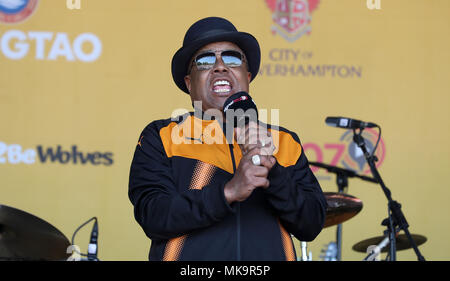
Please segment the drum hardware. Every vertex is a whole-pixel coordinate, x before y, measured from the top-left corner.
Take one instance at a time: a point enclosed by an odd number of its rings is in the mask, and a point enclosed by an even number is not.
[[[372,174],[373,178],[372,182],[379,183],[388,201],[388,227],[390,259],[392,261],[396,261],[396,228],[403,230],[410,244],[414,250],[419,261],[425,261],[416,244],[408,229],[409,225],[401,209],[401,205],[392,199],[390,190],[386,187],[376,166],[378,159],[375,154],[375,152],[381,138],[381,127],[374,123],[369,123],[347,118],[339,117],[327,117],[325,121],[328,125],[341,128],[352,129],[353,133],[353,142],[361,149]],[[361,136],[365,128],[371,128],[375,127],[379,129],[378,138],[374,147],[370,153],[366,146],[364,137]],[[340,232],[342,229],[338,229],[337,235],[338,253],[338,257],[340,254]]]
[[[337,246],[336,242],[331,242],[327,244],[326,243],[325,248],[320,251],[324,254],[319,257],[324,261],[337,261]]]
[[[390,251],[389,233],[385,231],[384,236],[380,236],[367,239],[359,242],[353,245],[352,249],[358,252],[368,253],[367,249],[372,249],[364,259],[364,261],[372,261],[375,257],[381,253],[388,253],[385,260],[389,260],[391,259],[390,255],[389,257]],[[396,240],[396,249],[397,251],[409,249],[413,247],[408,238],[405,234],[400,234],[399,235],[397,231]],[[428,239],[424,236],[416,234],[410,234],[417,246],[424,244]]]
[[[390,251],[389,246],[389,236],[385,234],[384,236],[373,237],[359,242],[353,245],[352,249],[358,252],[366,253],[368,247],[370,246],[382,244],[383,245],[379,246],[381,252],[385,253]],[[410,249],[413,247],[408,238],[405,234],[397,234],[396,239],[396,247],[397,251]],[[424,244],[427,240],[426,236],[415,234],[411,234],[411,235],[417,246]],[[386,240],[388,242],[382,242]]]
[[[390,246],[390,229],[389,218],[383,219],[382,225],[389,227],[384,231],[382,236],[375,237],[363,240],[353,245],[352,250],[359,252],[368,253],[364,260],[365,261],[372,261],[377,256],[381,253],[388,253],[385,260],[391,260],[390,253],[391,253]],[[397,227],[394,232],[395,232],[395,243],[397,251],[402,250],[410,249],[414,246],[410,242],[407,236],[403,234],[399,234],[401,229]],[[415,234],[411,234],[412,238],[417,246],[424,244],[428,239],[424,236]],[[371,251],[369,252],[369,248]]]
[[[79,226],[74,232],[71,240],[72,246],[75,246],[71,248],[72,252],[72,261],[81,261],[79,260],[88,261],[100,261],[97,256],[98,246],[97,247],[98,231],[98,222],[97,217],[93,217],[88,220]],[[90,241],[90,242],[88,246],[88,252],[86,255],[85,253],[81,253],[78,246],[76,246],[75,242],[75,237],[79,230],[81,229],[89,223],[92,221],[94,221],[93,227],[91,232]],[[85,257],[86,258],[81,258],[81,257]]]
[[[326,220],[324,227],[328,227],[333,225],[337,225],[336,236],[336,256],[335,260],[340,261],[342,257],[342,223],[359,213],[363,206],[362,201],[353,196],[346,194],[348,187],[348,178],[353,177],[359,178],[373,183],[377,183],[376,179],[365,176],[359,175],[354,171],[341,168],[325,164],[324,163],[310,162],[311,165],[325,169],[329,172],[336,174],[336,183],[338,187],[338,193],[324,193],[328,204]],[[332,258],[328,257],[330,260],[334,260]]]
[[[346,221],[357,215],[361,211],[363,207],[363,202],[359,199],[351,195],[342,193],[330,192],[323,192],[327,202],[326,216],[324,226],[325,228],[328,227],[341,224]]]
[[[375,155],[375,148],[370,154],[365,145],[365,140],[362,135],[364,128],[360,128],[358,133],[357,129],[353,129],[353,140],[362,151],[370,168],[372,175],[380,185],[388,201],[388,226],[390,246],[389,249],[390,250],[389,255],[391,261],[396,261],[396,238],[397,233],[396,231],[397,225],[400,230],[403,230],[411,245],[414,250],[419,261],[425,261],[408,229],[409,225],[401,209],[401,205],[396,201],[393,200],[391,196],[391,192],[384,183],[379,172],[378,171],[376,165],[377,158]],[[378,125],[379,133],[377,144],[381,136],[381,129]]]
[[[0,205],[0,260],[44,260],[48,261],[65,260],[70,256],[66,251],[70,244],[69,240],[57,229],[47,222],[35,216],[21,210],[4,205]]]
[[[312,252],[307,250],[307,242],[302,241],[300,242],[301,246],[301,261],[312,261]]]
[[[93,217],[79,227],[77,229],[72,237],[72,245],[69,241],[59,230],[47,222],[33,215],[21,210],[15,208],[0,204],[0,260],[33,261],[53,261],[82,260],[81,256],[86,256],[88,260],[99,260],[96,256],[96,241],[98,234],[97,218]],[[79,252],[79,248],[74,243],[74,239],[76,234],[81,228],[92,220],[96,220],[94,226],[96,230],[93,236],[94,230],[91,234],[90,250],[88,254],[83,254]],[[93,246],[91,244],[95,245],[95,251],[91,250]],[[74,255],[80,258],[73,258]]]
[[[338,226],[336,238],[336,242],[331,242],[326,245],[326,249],[322,250],[323,256],[321,256],[322,259],[328,261],[337,261],[341,260],[341,255],[340,251],[339,242],[343,240],[341,235],[342,231],[342,223],[350,219],[358,214],[362,210],[363,204],[361,200],[351,195],[342,193],[328,192],[324,192],[327,203],[326,217],[324,227],[328,227],[336,225]]]

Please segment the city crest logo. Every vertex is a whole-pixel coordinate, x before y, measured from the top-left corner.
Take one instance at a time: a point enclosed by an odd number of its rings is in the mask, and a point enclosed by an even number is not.
[[[293,42],[295,41],[305,34],[311,34],[311,14],[317,7],[319,3],[319,0],[265,0],[267,5],[272,12],[272,17],[274,24],[272,27],[272,33],[280,35],[289,42]]]
[[[0,23],[15,24],[23,21],[29,17],[36,9],[39,0],[0,0]]]

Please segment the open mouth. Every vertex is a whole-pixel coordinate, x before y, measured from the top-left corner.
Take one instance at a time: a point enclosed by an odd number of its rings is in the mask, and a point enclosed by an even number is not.
[[[232,86],[230,82],[226,80],[222,79],[214,82],[213,87],[213,92],[219,94],[227,94],[231,92]]]

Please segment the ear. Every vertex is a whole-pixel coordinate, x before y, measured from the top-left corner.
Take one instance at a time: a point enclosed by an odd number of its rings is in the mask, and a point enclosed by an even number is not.
[[[248,72],[247,75],[248,79],[248,83],[250,83],[252,77],[252,73],[250,72]]]
[[[184,81],[187,88],[190,93],[191,91],[191,80],[190,75],[186,75],[184,78]]]

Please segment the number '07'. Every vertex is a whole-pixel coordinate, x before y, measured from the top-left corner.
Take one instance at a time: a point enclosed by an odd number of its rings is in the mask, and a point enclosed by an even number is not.
[[[27,149],[23,151],[21,145],[17,144],[11,144],[9,145],[2,142],[0,142],[0,164],[10,163],[11,164],[20,164],[18,163],[32,164],[35,162],[36,156],[36,151],[32,149]]]

